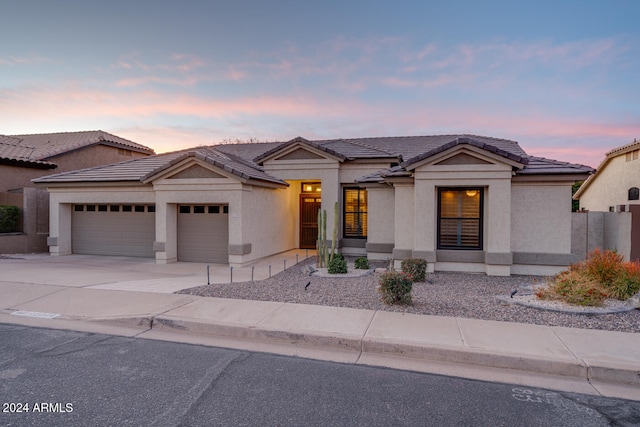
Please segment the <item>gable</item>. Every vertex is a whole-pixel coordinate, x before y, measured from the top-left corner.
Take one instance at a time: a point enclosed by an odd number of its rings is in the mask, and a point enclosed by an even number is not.
[[[172,175],[167,177],[167,179],[186,179],[209,178],[226,178],[226,176],[217,173],[198,164],[195,164],[191,166]]]
[[[299,147],[294,150],[279,157],[274,158],[273,160],[314,160],[325,159],[325,157],[319,155],[311,152],[310,151],[300,147]]]
[[[492,163],[466,153],[460,153],[445,159],[439,162],[435,163],[435,165],[484,165]]]

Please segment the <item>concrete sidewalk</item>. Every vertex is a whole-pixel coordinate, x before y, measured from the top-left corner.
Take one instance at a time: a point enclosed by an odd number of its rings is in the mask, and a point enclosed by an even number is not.
[[[206,284],[206,265],[183,263],[156,265],[153,261],[124,258],[80,256],[56,257],[38,255],[15,259],[0,259],[0,322],[105,333],[254,350],[350,363],[384,366],[560,390],[640,400],[640,334],[579,329],[378,311],[260,301],[208,298],[168,293],[180,289]],[[269,265],[273,275],[286,267],[294,266],[296,252],[301,262],[306,252],[298,250],[264,260],[253,267],[234,270],[234,281],[267,278]],[[227,266],[210,266],[210,283],[229,282],[230,272]]]

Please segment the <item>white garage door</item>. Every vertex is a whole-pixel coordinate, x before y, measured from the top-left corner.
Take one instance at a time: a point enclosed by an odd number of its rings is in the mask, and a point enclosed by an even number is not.
[[[74,205],[72,219],[72,253],[81,254],[144,257],[154,258],[153,244],[155,239],[155,205],[142,205],[91,204],[87,205]]]
[[[178,261],[220,263],[228,263],[228,246],[229,242],[228,233],[228,205],[179,205],[178,210]]]

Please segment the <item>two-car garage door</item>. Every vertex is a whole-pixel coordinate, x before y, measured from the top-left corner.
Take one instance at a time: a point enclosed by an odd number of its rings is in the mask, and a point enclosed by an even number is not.
[[[72,252],[78,254],[142,257],[154,258],[155,254],[153,248],[155,237],[155,205],[79,204],[73,206],[72,225]],[[228,263],[228,246],[229,242],[228,229],[228,205],[179,205],[177,227],[177,253],[178,261],[195,262]]]
[[[72,219],[72,253],[81,254],[123,256],[154,258],[153,244],[155,239],[155,205],[87,204],[89,205],[74,205]]]

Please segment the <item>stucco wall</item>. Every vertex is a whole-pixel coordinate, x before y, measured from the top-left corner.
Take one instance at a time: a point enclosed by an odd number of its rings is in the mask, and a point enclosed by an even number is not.
[[[367,187],[368,197],[368,230],[367,247],[368,257],[372,259],[384,259],[391,258],[395,240],[395,196],[393,188],[385,185],[377,187],[373,186]]]
[[[115,163],[142,157],[148,156],[148,154],[139,153],[134,151],[125,150],[126,154],[120,154],[118,148],[104,145],[93,145],[50,158],[48,161],[54,163],[58,166],[55,170],[55,173],[63,172]]]
[[[604,212],[590,211],[572,213],[572,252],[581,260],[585,258],[587,254],[597,248],[613,250],[624,256],[626,260],[630,260],[632,241],[632,212]]]
[[[580,208],[593,211],[609,211],[611,207],[626,204],[638,204],[640,201],[628,201],[628,190],[632,187],[640,187],[640,159],[632,160],[627,162],[624,153],[622,155],[612,158],[605,167],[599,170],[597,174],[581,196],[579,202]]]
[[[40,177],[57,173],[57,169],[41,169],[29,168],[5,165],[0,165],[0,192],[15,190],[27,187],[36,187],[30,180]]]
[[[564,183],[513,183],[512,188],[511,217],[511,248],[513,252],[543,253],[552,254],[571,254],[571,183]]]
[[[296,247],[296,231],[297,225],[296,216],[290,216],[294,211],[293,199],[288,191],[284,189],[271,189],[259,187],[247,187],[242,193],[243,216],[242,220],[243,228],[243,241],[251,243],[251,255],[242,259],[244,263],[292,249]]]

